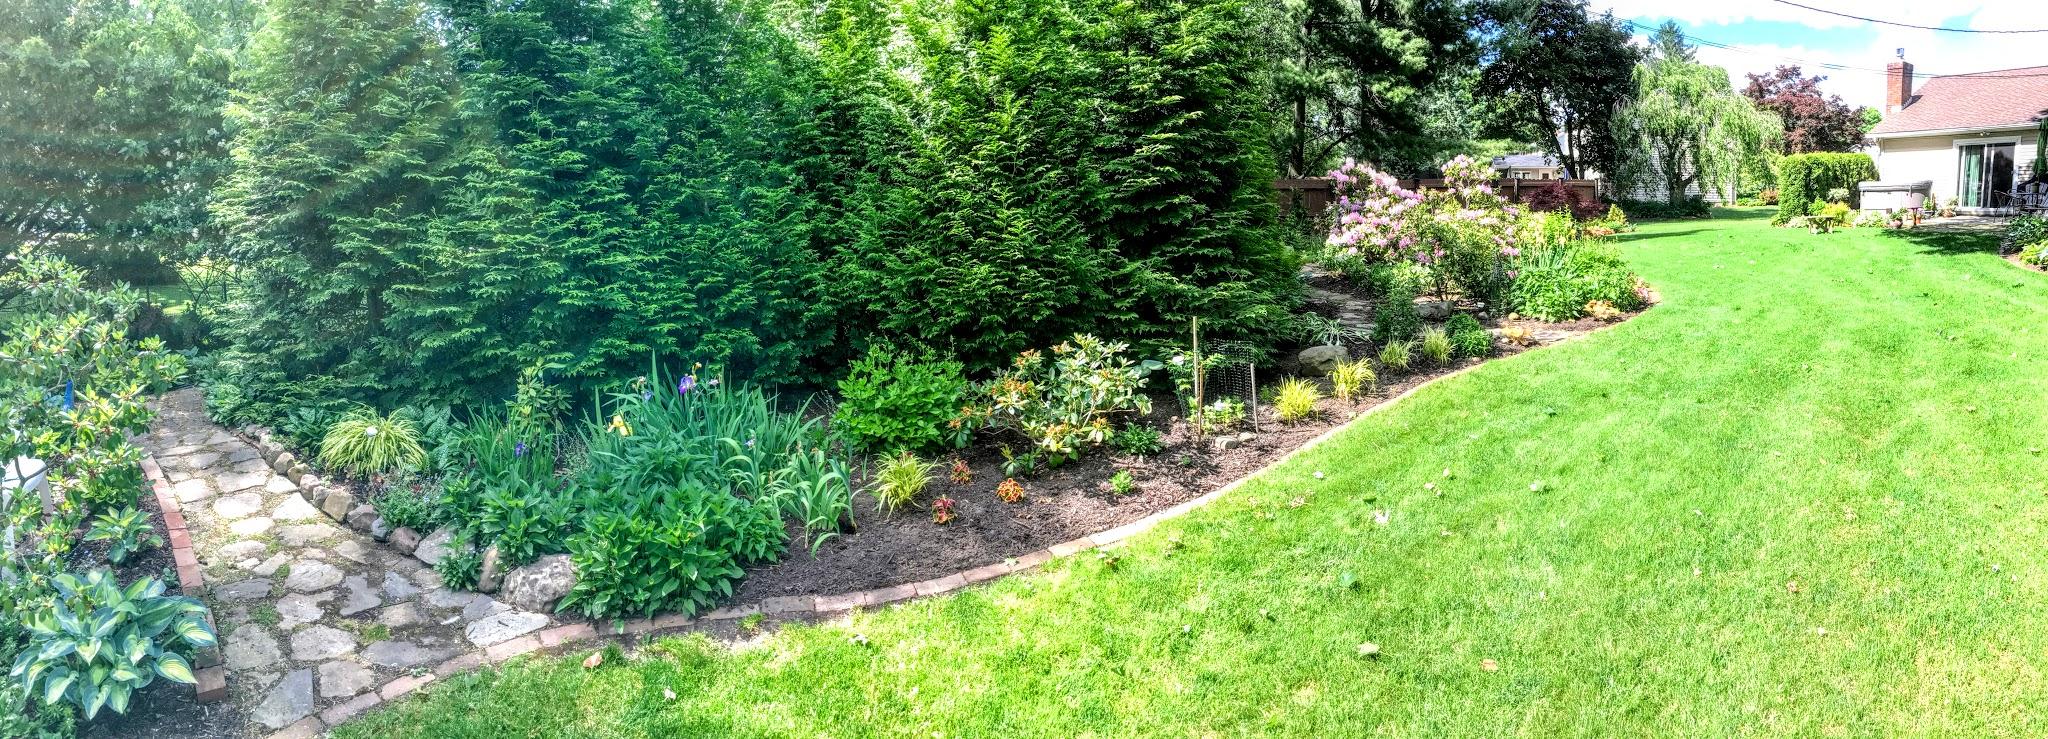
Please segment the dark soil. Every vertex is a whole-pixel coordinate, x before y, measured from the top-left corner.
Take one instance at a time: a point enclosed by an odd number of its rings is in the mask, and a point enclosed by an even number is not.
[[[1125,457],[1102,451],[1038,476],[1020,478],[1027,495],[1016,505],[1000,502],[993,491],[1003,479],[1002,439],[984,438],[956,455],[937,458],[941,465],[917,508],[888,515],[876,511],[874,499],[864,492],[855,494],[856,533],[844,533],[826,540],[813,556],[801,546],[802,529],[791,527],[792,548],[779,563],[752,567],[731,602],[748,603],[776,596],[834,594],[915,582],[997,562],[1128,523],[1193,498],[1254,472],[1327,430],[1426,381],[1482,361],[1462,358],[1449,365],[1396,373],[1383,372],[1375,391],[1350,403],[1325,397],[1317,420],[1288,425],[1272,420],[1269,407],[1262,405],[1256,438],[1240,447],[1219,452],[1178,419],[1176,403],[1170,396],[1154,397],[1154,413],[1141,422],[1165,430],[1164,451],[1147,457]],[[1481,321],[1491,327],[1524,326],[1550,342],[1608,325],[1593,318],[1558,324],[1493,319]],[[940,495],[954,498],[956,519],[942,526],[932,521],[928,504]],[[1108,479],[1119,470],[1130,470],[1137,483],[1136,492],[1119,498],[1109,491]],[[970,483],[953,484],[946,473],[954,458],[965,460],[973,473]],[[1500,342],[1496,358],[1527,350]]]

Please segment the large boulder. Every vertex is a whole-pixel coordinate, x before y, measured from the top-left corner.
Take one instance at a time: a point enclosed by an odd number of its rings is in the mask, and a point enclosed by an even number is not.
[[[505,576],[501,595],[503,600],[520,609],[537,612],[553,611],[556,602],[569,593],[577,582],[575,566],[568,555],[558,554],[542,557],[527,565],[513,570]]]
[[[1419,316],[1425,320],[1434,321],[1447,320],[1456,306],[1452,301],[1442,300],[1424,300],[1416,303],[1416,309]]]
[[[1296,370],[1301,376],[1319,377],[1330,373],[1336,365],[1349,359],[1348,349],[1338,345],[1323,345],[1308,348],[1298,353]]]

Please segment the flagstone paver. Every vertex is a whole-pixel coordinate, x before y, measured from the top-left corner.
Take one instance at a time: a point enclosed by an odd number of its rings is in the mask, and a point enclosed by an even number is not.
[[[513,641],[560,622],[548,615],[518,610],[487,595],[444,589],[437,573],[418,560],[324,515],[311,494],[265,461],[263,451],[209,422],[199,392],[187,389],[161,396],[155,426],[140,440],[162,468],[185,512],[190,536],[208,587],[204,595],[219,622],[229,698],[239,703],[251,724],[244,733],[257,738],[315,728],[375,705],[425,684],[434,677],[419,671],[474,653],[480,660],[489,646]],[[375,518],[351,492],[342,513]]]

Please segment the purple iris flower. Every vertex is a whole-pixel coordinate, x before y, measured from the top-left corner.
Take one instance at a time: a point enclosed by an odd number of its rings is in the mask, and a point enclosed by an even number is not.
[[[515,458],[521,458],[525,456],[528,450],[527,445],[523,442],[516,442],[514,450],[515,454]]]
[[[755,439],[750,437],[745,443],[745,448],[749,449],[751,450],[755,445]]]
[[[643,390],[642,395],[643,402],[646,401],[651,400],[652,394],[652,390]]]
[[[693,390],[697,385],[697,381],[694,375],[685,375],[679,382],[677,387],[679,394],[687,394]]]

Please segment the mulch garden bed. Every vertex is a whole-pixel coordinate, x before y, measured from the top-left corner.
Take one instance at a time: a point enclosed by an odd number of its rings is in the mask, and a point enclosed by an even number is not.
[[[876,511],[874,499],[863,491],[855,496],[856,531],[831,537],[812,555],[803,547],[801,530],[792,526],[792,548],[779,562],[751,568],[730,603],[751,603],[778,596],[835,594],[921,581],[1001,561],[1128,523],[1198,496],[1254,472],[1333,427],[1420,384],[1485,360],[1459,359],[1447,365],[1382,375],[1375,391],[1350,403],[1327,397],[1318,403],[1319,419],[1284,425],[1272,419],[1270,406],[1260,405],[1256,438],[1233,449],[1219,450],[1177,418],[1179,407],[1171,395],[1155,395],[1148,425],[1164,430],[1163,451],[1146,457],[1123,457],[1104,451],[1034,477],[1019,478],[1027,493],[1019,504],[1002,503],[993,491],[1004,478],[1000,441],[983,439],[957,454],[972,470],[971,483],[953,485],[945,474],[954,456],[944,457],[922,501],[945,495],[954,499],[957,518],[946,525],[933,524],[928,508],[908,509],[889,515]],[[1487,328],[1526,327],[1548,343],[1610,325],[1592,318],[1556,323],[1481,319]],[[1120,498],[1109,491],[1107,480],[1119,470],[1130,470],[1137,483],[1136,492]],[[1497,341],[1494,359],[1532,349]]]
[[[118,739],[130,737],[188,737],[194,739],[210,739],[242,736],[240,728],[246,725],[233,701],[202,704],[196,700],[195,686],[159,679],[132,697],[126,715],[105,708],[93,722],[80,722],[79,735],[88,739]],[[164,540],[162,545],[140,551],[118,566],[108,565],[104,556],[113,542],[78,541],[68,555],[68,571],[81,573],[109,566],[123,585],[145,577],[156,577],[166,585],[165,595],[184,595],[178,578],[161,508],[156,496],[145,489],[136,506],[148,515],[154,535]]]

